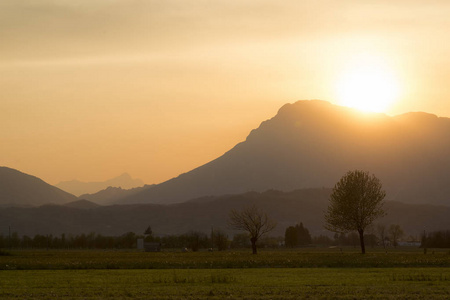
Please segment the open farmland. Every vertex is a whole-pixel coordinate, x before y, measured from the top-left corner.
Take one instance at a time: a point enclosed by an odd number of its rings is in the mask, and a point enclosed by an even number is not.
[[[446,268],[307,268],[300,269],[291,268],[256,268],[252,269],[190,269],[158,270],[16,270],[0,273],[0,298],[35,299],[53,299],[57,298],[72,299],[125,299],[129,298],[138,299],[294,299],[304,298],[323,299],[448,299],[450,295],[450,270]]]
[[[100,299],[107,298],[124,299],[128,298],[139,299],[294,299],[302,298],[323,299],[448,299],[450,295],[450,254],[448,250],[430,251],[425,255],[420,249],[406,251],[397,250],[386,253],[380,250],[363,255],[352,249],[304,249],[271,251],[263,250],[257,255],[251,255],[249,251],[201,252],[186,253],[165,251],[158,253],[148,253],[133,251],[30,251],[14,251],[9,255],[0,256],[0,298],[35,299]]]
[[[250,250],[246,250],[215,252],[208,252],[204,251],[183,253],[179,251],[165,251],[156,253],[133,251],[100,251],[78,250],[64,251],[60,250],[48,251],[43,250],[37,251],[26,250],[12,252],[11,256],[0,256],[0,270],[19,270],[48,269],[53,270],[62,269],[213,269],[236,268],[376,268],[399,267],[450,267],[450,252],[446,250],[429,250],[425,255],[421,249],[393,249],[386,253],[380,249],[361,255],[358,248],[345,248],[341,253],[340,249],[303,248],[291,250],[262,250],[256,255],[252,255]]]

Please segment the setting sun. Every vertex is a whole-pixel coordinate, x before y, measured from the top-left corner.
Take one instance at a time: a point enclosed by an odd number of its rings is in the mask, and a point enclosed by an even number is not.
[[[340,77],[337,84],[337,91],[339,100],[342,105],[369,112],[384,112],[397,100],[399,91],[398,83],[393,73],[382,60],[366,55],[354,58],[351,64],[348,66]]]

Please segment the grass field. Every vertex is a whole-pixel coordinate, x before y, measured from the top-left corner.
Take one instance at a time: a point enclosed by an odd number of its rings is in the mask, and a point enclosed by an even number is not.
[[[109,298],[124,299],[128,298],[139,299],[295,299],[303,298],[318,299],[450,299],[450,272],[448,268],[333,268],[273,269],[263,268],[261,269],[221,269],[128,270],[25,270],[5,271],[0,273],[0,297],[7,299],[15,298],[20,299],[98,299]]]
[[[244,251],[182,253],[176,252],[147,253],[132,251],[17,251],[8,256],[0,256],[0,298],[5,299],[200,299],[424,299],[450,299],[450,254],[448,250],[425,254],[420,251],[398,251],[387,253],[377,251],[363,255],[354,250],[337,251],[328,249],[302,249],[289,251],[262,251],[256,256]]]
[[[214,252],[208,252],[204,251],[183,253],[179,251],[165,251],[157,253],[153,253],[134,251],[95,251],[81,250],[63,251],[59,250],[51,251],[13,251],[11,256],[0,256],[0,270],[63,269],[184,269],[253,268],[342,268],[397,267],[450,267],[450,250],[430,251],[425,255],[421,249],[406,249],[391,250],[387,253],[380,250],[372,251],[364,255],[360,254],[358,249],[348,248],[341,253],[340,249],[312,248],[305,248],[291,250],[261,251],[256,255],[252,255],[250,250]]]

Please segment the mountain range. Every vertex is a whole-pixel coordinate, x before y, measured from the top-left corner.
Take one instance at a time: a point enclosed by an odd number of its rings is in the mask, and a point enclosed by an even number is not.
[[[212,195],[237,194],[252,191],[260,192],[270,189],[285,191],[308,188],[332,187],[347,171],[357,169],[368,171],[379,178],[387,192],[387,200],[409,203],[422,203],[450,205],[450,119],[420,112],[393,116],[377,113],[364,113],[318,100],[312,100],[283,105],[273,118],[264,122],[249,134],[245,141],[239,144],[215,160],[177,177],[119,200],[118,204],[147,203],[168,204],[182,202],[194,198]]]
[[[143,186],[144,182],[140,179],[133,179],[128,173],[124,173],[119,176],[105,181],[99,182],[82,182],[77,180],[65,181],[56,184],[56,188],[57,187],[65,191],[74,195],[79,196],[85,194],[89,194],[96,193],[109,187],[119,187],[125,189],[129,189]]]
[[[143,182],[124,174],[110,181],[99,183],[83,183],[73,181],[66,186],[85,192],[78,198],[35,177],[7,167],[0,167],[0,228],[10,227],[21,234],[97,233],[115,235],[131,231],[139,233],[150,225],[157,234],[183,233],[189,230],[209,231],[212,226],[225,229],[229,210],[255,203],[279,223],[275,234],[282,235],[285,228],[301,221],[316,235],[323,233],[323,215],[333,186],[348,170],[361,169],[374,173],[381,181],[387,192],[388,215],[379,222],[400,224],[409,235],[450,227],[450,138],[450,119],[424,113],[410,113],[392,117],[384,114],[367,114],[314,99],[284,105],[272,119],[265,121],[242,142],[215,160],[161,184],[126,188]],[[120,187],[125,182],[131,184]]]
[[[330,104],[324,101],[312,100],[283,105],[274,117],[264,122],[249,134],[245,141],[240,143],[220,157],[191,171],[157,185],[143,185],[142,181],[125,174],[107,181],[86,183],[78,181],[62,182],[56,186],[71,191],[81,199],[89,200],[102,205],[148,203],[167,204],[183,202],[194,198],[245,193],[251,191],[262,192],[269,189],[288,191],[297,189],[331,187],[349,170],[360,169],[375,174],[381,181],[387,192],[387,200],[409,203],[426,203],[440,205],[450,205],[450,130],[450,119],[420,112],[393,116],[382,114],[364,114],[355,110]],[[40,205],[44,203],[61,203],[73,200],[70,195],[60,196],[61,199],[28,197],[22,194],[42,195],[42,186],[33,192],[34,187],[24,182],[24,189],[16,177],[13,185],[3,178],[0,199],[0,205]],[[17,195],[13,201],[11,186],[16,186]],[[4,173],[3,177],[15,173],[10,169],[10,173]]]
[[[130,231],[141,235],[149,225],[156,235],[181,234],[194,230],[210,234],[211,228],[224,230],[231,235],[237,232],[229,229],[227,225],[228,216],[231,209],[239,209],[254,204],[278,223],[276,229],[270,234],[276,236],[283,236],[286,228],[301,222],[310,230],[311,234],[316,236],[321,234],[330,235],[323,227],[324,221],[323,217],[328,201],[331,189],[306,189],[287,192],[272,190],[261,193],[255,192],[233,195],[203,197],[182,203],[165,205],[155,204],[145,204],[98,206],[86,200],[77,201],[66,205],[49,205],[25,208],[12,207],[0,209],[0,222],[11,226],[12,232],[17,232],[21,235],[33,236],[37,234],[78,234],[94,232],[98,234],[118,236]],[[419,237],[421,233],[450,228],[450,207],[425,204],[407,204],[394,201],[386,202],[385,209],[388,215],[376,221],[385,225],[396,224],[400,225],[407,235]],[[0,233],[6,234],[7,226],[0,226],[5,231]]]

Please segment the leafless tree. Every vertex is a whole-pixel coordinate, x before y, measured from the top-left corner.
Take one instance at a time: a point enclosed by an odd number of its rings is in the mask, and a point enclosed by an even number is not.
[[[389,228],[389,232],[390,238],[395,248],[398,244],[398,239],[400,239],[404,234],[404,232],[400,226],[401,225],[396,224],[392,224]]]
[[[257,255],[257,248],[256,244],[259,238],[263,235],[273,230],[276,226],[276,222],[270,219],[267,214],[261,211],[254,205],[249,207],[245,208],[241,211],[238,211],[234,209],[230,211],[229,218],[229,224],[231,228],[238,230],[242,230],[248,232],[252,246],[252,253]]]
[[[228,235],[223,231],[219,229],[217,230],[215,230],[212,235],[213,241],[213,245],[215,245],[219,251],[222,251],[226,249],[228,245]]]

